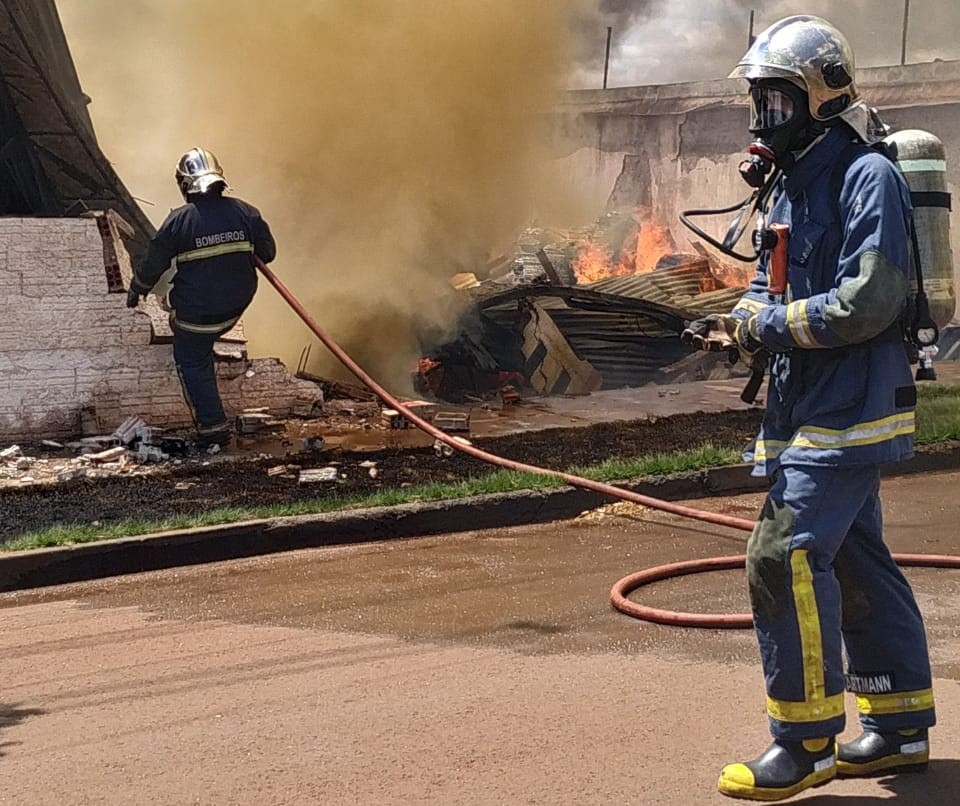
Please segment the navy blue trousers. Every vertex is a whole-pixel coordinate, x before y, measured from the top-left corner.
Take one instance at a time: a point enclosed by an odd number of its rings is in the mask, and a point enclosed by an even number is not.
[[[933,726],[935,719],[930,666],[923,621],[910,587],[883,541],[878,467],[843,467],[785,466],[778,472],[748,545],[747,570],[754,621],[764,669],[770,729],[774,737],[790,741],[838,735],[845,728],[844,689],[854,693],[863,729],[883,732]]]
[[[197,426],[201,430],[223,424],[226,419],[217,384],[214,361],[214,344],[225,331],[213,333],[198,333],[181,329],[173,321],[171,325],[173,333],[173,354],[184,395]]]

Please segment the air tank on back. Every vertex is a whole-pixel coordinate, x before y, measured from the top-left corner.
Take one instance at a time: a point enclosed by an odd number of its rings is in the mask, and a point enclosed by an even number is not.
[[[950,213],[951,201],[947,186],[945,150],[941,141],[929,132],[913,129],[893,133],[884,140],[910,188],[914,211],[913,215],[915,226],[924,287],[929,303],[931,317],[941,330],[953,319],[956,307],[956,297],[950,236]],[[911,266],[912,286],[916,291],[916,281]]]

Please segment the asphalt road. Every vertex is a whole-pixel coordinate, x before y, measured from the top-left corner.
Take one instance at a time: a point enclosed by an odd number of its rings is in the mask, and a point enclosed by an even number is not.
[[[642,624],[611,610],[610,585],[627,573],[661,562],[740,552],[746,536],[623,505],[564,523],[300,552],[0,596],[0,803],[32,806],[106,804],[264,804],[693,804],[730,802],[715,793],[716,776],[724,763],[751,757],[768,744],[758,656],[751,632],[694,631]],[[925,775],[836,782],[799,798],[795,802],[860,806],[888,799],[927,806],[955,806],[960,780],[960,571],[909,570],[927,621],[941,724],[932,733],[934,761]],[[887,479],[884,490],[890,544],[898,551],[960,554],[958,472]],[[659,584],[641,595],[644,601],[685,610],[732,612],[747,609],[742,572],[724,572]],[[760,495],[702,501],[702,505],[747,517],[757,512]]]

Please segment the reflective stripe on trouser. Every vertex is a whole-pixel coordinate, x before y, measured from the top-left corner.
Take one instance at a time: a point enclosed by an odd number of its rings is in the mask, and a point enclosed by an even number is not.
[[[879,470],[875,467],[839,467],[785,466],[778,472],[748,545],[748,575],[755,626],[765,673],[770,730],[776,738],[788,740],[833,736],[844,730],[844,686],[856,691],[864,728],[886,731],[930,726],[935,723],[929,661],[923,623],[912,592],[883,542],[879,490]],[[846,644],[850,674],[844,677],[842,648]]]
[[[178,322],[172,320],[173,344],[173,353],[184,396],[199,430],[223,423],[226,419],[217,384],[214,360],[214,343],[229,328],[210,333],[199,333],[181,328]]]

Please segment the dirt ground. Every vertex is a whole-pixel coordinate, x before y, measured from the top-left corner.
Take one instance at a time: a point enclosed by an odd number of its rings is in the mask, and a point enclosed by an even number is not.
[[[350,497],[392,488],[435,482],[453,482],[491,472],[490,466],[460,454],[449,457],[438,456],[425,435],[420,435],[427,446],[358,451],[337,449],[320,453],[285,453],[274,444],[270,454],[252,457],[187,464],[146,475],[119,475],[95,479],[82,479],[56,484],[0,488],[0,543],[24,533],[60,523],[109,523],[129,518],[155,519],[181,514],[194,514],[222,507],[239,506],[248,507],[330,497]],[[761,416],[759,408],[706,414],[682,414],[630,422],[602,423],[586,427],[548,429],[475,440],[473,444],[505,457],[557,469],[594,463],[615,456],[632,456],[690,448],[711,440],[717,446],[741,448],[755,435]],[[306,468],[323,467],[336,464],[341,478],[335,483],[299,484],[295,475],[268,476],[267,469],[286,463]],[[370,475],[369,462],[376,462],[376,477]]]
[[[315,550],[0,596],[0,772],[0,803],[36,806],[150,805],[263,806],[570,804],[664,804],[670,806],[731,803],[714,791],[720,766],[758,753],[768,742],[757,650],[750,631],[689,630],[643,624],[611,610],[609,588],[624,575],[661,562],[740,553],[746,535],[620,504],[564,523]],[[837,781],[790,801],[827,806],[863,806],[889,800],[912,806],[956,806],[960,779],[960,572],[913,568],[907,571],[926,619],[940,723],[932,733],[933,761],[925,775]],[[883,491],[889,541],[896,552],[960,553],[958,472],[887,479]],[[738,612],[747,607],[742,572],[722,572],[658,584],[634,596],[648,603],[691,611]],[[758,511],[760,494],[691,503],[746,517]],[[857,730],[850,700],[848,735]]]

